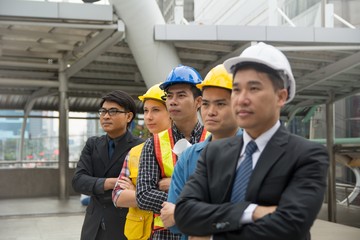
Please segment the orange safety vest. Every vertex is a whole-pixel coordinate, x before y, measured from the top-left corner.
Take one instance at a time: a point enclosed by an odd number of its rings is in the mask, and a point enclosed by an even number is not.
[[[163,131],[153,136],[154,141],[154,145],[155,155],[160,168],[162,178],[171,177],[177,160],[177,156],[172,150],[174,146],[174,140],[172,131],[172,127],[168,129]],[[159,229],[164,228],[162,221],[158,214],[154,214],[154,231]],[[201,135],[199,142],[203,142],[210,133],[204,128]]]

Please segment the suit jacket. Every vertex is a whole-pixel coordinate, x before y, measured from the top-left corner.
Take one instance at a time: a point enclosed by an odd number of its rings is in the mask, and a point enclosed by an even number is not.
[[[326,187],[326,181],[328,165],[328,155],[326,147],[289,133],[282,125],[269,141],[260,156],[251,176],[247,190],[245,201],[235,204],[230,202],[230,198],[237,164],[243,143],[242,135],[210,143],[203,151],[200,158],[195,172],[185,186],[176,204],[175,215],[175,221],[180,230],[189,235],[213,235],[214,239],[230,239],[243,240],[247,239],[268,240],[299,240],[310,239],[309,231],[321,207]],[[277,209],[274,213],[267,215],[251,224],[241,224],[239,220],[250,203],[267,206],[278,205]]]
[[[112,201],[112,190],[104,191],[104,183],[106,178],[117,178],[121,170],[125,158],[129,150],[133,147],[143,142],[143,140],[133,136],[128,130],[124,136],[116,140],[114,153],[111,160],[109,159],[108,152],[108,142],[106,134],[100,137],[90,137],[87,141],[85,146],[82,152],[72,181],[72,185],[75,191],[92,196],[90,202],[87,208],[81,235],[81,239],[88,240],[95,239],[103,218],[105,222],[105,230],[106,239],[112,240],[115,239],[126,239],[123,233],[125,219],[128,209],[126,208],[115,208]]]

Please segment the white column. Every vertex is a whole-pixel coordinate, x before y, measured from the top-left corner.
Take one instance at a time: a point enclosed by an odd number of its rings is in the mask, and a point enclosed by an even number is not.
[[[277,4],[277,0],[269,0],[268,3],[268,25],[271,26],[277,26],[279,25],[278,21]]]
[[[329,28],[333,28],[334,26],[334,5],[332,4],[326,4],[325,9],[325,27]]]
[[[118,16],[122,19],[125,24],[126,33],[126,40],[130,48],[141,73],[147,86],[148,87],[165,80],[171,69],[180,64],[180,60],[177,54],[175,47],[170,43],[166,42],[154,41],[154,26],[157,24],[165,24],[165,21],[155,0],[138,0],[134,1],[130,0],[110,0]]]

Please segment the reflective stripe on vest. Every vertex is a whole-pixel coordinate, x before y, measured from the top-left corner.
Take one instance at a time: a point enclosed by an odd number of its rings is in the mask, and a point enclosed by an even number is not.
[[[204,128],[203,127],[203,131],[200,138],[199,142],[202,142],[210,135],[212,134],[209,132]]]
[[[171,177],[177,160],[177,156],[172,151],[174,145],[174,141],[171,127],[169,129],[154,135],[154,143],[155,155],[161,171],[161,178]],[[154,214],[154,230],[158,230],[164,228],[164,226],[159,214]],[[204,128],[200,137],[199,142],[204,141],[209,134]]]
[[[172,131],[172,129],[170,128],[157,134],[154,134],[154,139],[155,155],[161,171],[161,177],[163,178],[167,177],[171,177],[177,159],[175,154],[172,151],[172,150],[174,146],[174,141]]]

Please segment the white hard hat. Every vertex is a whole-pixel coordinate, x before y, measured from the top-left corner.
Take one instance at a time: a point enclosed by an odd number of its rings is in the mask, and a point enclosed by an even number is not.
[[[232,71],[232,67],[239,63],[246,62],[254,62],[258,63],[263,64],[275,70],[284,72],[286,76],[284,80],[284,85],[288,90],[288,98],[286,102],[287,103],[291,102],[295,96],[296,88],[295,80],[288,60],[284,54],[279,50],[273,46],[261,42],[249,47],[244,50],[238,57],[234,57],[227,60],[223,63],[226,69],[230,74]]]

